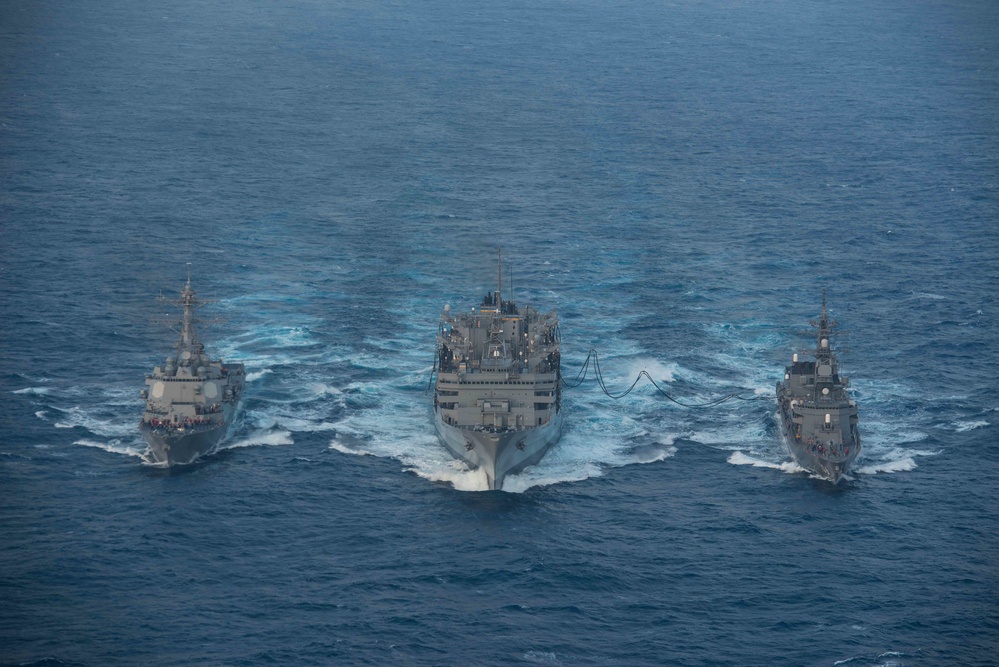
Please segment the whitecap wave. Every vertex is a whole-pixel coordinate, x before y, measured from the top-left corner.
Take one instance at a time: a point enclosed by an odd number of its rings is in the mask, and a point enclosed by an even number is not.
[[[311,400],[328,396],[342,396],[342,391],[337,387],[321,382],[313,382],[308,385]]]
[[[725,450],[739,451],[748,447],[752,449],[765,448],[766,444],[774,440],[767,430],[767,423],[756,420],[750,420],[738,415],[718,415],[720,423],[710,426],[703,426],[689,436],[690,439],[701,444]]]
[[[984,420],[977,420],[973,421],[958,421],[954,422],[955,430],[958,432],[965,432],[985,427],[990,425],[990,423]]]
[[[54,428],[65,429],[81,427],[99,436],[112,438],[117,437],[124,437],[135,433],[137,421],[120,421],[112,419],[102,419],[94,416],[85,409],[79,406],[75,406],[65,410],[57,408],[62,414],[62,418],[53,424]]]
[[[232,442],[223,444],[220,449],[225,450],[257,446],[281,446],[294,444],[291,432],[284,430],[266,430],[256,432],[244,438]]]
[[[47,420],[47,412],[43,410],[39,410],[34,413],[36,417],[42,420]]]
[[[913,458],[904,458],[886,462],[877,463],[861,467],[855,470],[858,474],[873,475],[880,473],[908,472],[918,467]]]
[[[558,660],[556,653],[548,651],[532,651],[534,650],[524,653],[523,658],[528,661],[539,664],[561,664]]]
[[[916,456],[934,456],[939,455],[943,453],[943,449],[933,450],[924,450],[911,449],[905,450],[909,455]]]
[[[656,359],[648,358],[639,358],[633,360],[626,366],[625,375],[626,378],[632,378],[637,377],[640,372],[645,371],[658,383],[670,383],[674,381],[674,375],[678,372],[679,368],[678,364],[674,363],[665,364]]]
[[[290,398],[286,401],[262,401],[256,408],[245,411],[246,419],[258,430],[282,429],[294,432],[319,432],[336,430],[336,424],[332,423],[332,415],[343,406],[343,396],[337,396],[337,401],[318,401],[310,394],[296,402]]]
[[[324,421],[317,422],[306,419],[301,419],[289,417],[280,417],[275,420],[275,425],[279,426],[292,432],[306,433],[332,431],[336,430],[336,425],[332,423]]]
[[[424,479],[434,482],[444,482],[450,484],[455,490],[470,492],[488,491],[488,481],[484,471],[469,469],[458,461],[453,459],[441,466],[415,466],[406,468],[406,472],[411,472]]]
[[[808,472],[807,470],[793,461],[775,462],[750,456],[740,451],[735,451],[728,457],[727,462],[734,465],[747,465],[757,467],[779,470],[786,473],[793,474]]]
[[[632,458],[634,463],[639,464],[645,464],[663,461],[674,456],[677,452],[677,448],[671,444],[660,443],[658,446],[648,446],[640,448],[632,453]]]
[[[356,447],[351,447],[336,439],[335,439],[330,442],[329,448],[344,454],[363,456],[376,456],[373,453],[362,448]]]
[[[11,393],[19,395],[47,395],[51,393],[51,387],[29,387],[24,389],[16,390],[12,391]]]
[[[80,439],[72,444],[96,448],[110,453],[121,454],[140,458],[144,458],[148,447],[142,446],[128,445],[117,439],[105,442],[87,439]]]
[[[236,346],[247,346],[252,345],[279,348],[292,348],[310,346],[318,343],[307,326],[286,326],[282,327],[272,326],[259,327],[237,337]]]
[[[265,368],[261,370],[249,373],[246,376],[246,382],[253,382],[263,377],[268,374],[272,373],[272,370],[269,368]]]

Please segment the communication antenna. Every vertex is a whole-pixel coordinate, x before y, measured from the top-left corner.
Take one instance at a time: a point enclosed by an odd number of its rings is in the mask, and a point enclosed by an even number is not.
[[[502,278],[501,265],[501,246],[498,246],[497,253],[498,251],[498,279],[496,297],[497,305],[500,310],[502,308],[501,289]]]
[[[513,271],[512,266],[509,271],[510,277],[510,286],[511,284],[510,293],[510,302],[514,301],[513,275]]]

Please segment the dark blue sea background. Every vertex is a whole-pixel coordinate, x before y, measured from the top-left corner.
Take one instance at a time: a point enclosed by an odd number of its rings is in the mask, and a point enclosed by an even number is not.
[[[171,2],[11,0],[0,5],[0,659],[6,665],[832,665],[901,667],[996,664],[999,647],[999,354],[999,4],[986,0],[663,0]],[[645,383],[621,401],[604,396],[593,377],[565,393],[566,432],[544,460],[492,493],[437,443],[427,393],[441,308],[469,309],[494,285],[499,245],[519,304],[559,311],[565,377],[574,378],[591,348],[598,350],[608,389],[623,391],[643,368],[678,399],[697,404],[734,391],[743,397],[710,409],[680,408]],[[246,364],[250,379],[235,427],[223,450],[188,468],[165,470],[143,463],[139,389],[176,342],[159,295],[177,296],[189,264],[198,294],[216,301],[200,331],[211,353]],[[773,389],[792,353],[815,343],[805,332],[820,309],[822,289],[846,335],[833,340],[859,408],[864,450],[848,480],[835,487],[794,466],[775,427]]]

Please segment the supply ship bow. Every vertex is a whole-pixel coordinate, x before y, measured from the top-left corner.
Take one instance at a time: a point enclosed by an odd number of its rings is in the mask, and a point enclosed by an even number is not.
[[[559,337],[557,314],[518,308],[513,301],[503,300],[501,290],[485,295],[480,307],[459,315],[452,314],[449,306],[445,306],[437,338],[437,370],[434,399],[434,419],[439,438],[453,456],[485,472],[489,489],[501,489],[505,478],[539,462],[561,435],[562,418]]]

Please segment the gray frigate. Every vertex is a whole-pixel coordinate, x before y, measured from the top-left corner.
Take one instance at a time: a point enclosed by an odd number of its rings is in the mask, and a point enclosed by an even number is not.
[[[835,484],[839,482],[861,450],[857,405],[847,394],[848,379],[840,375],[837,359],[830,346],[830,338],[837,323],[828,316],[824,289],[820,319],[809,321],[817,330],[817,342],[812,361],[799,360],[799,354],[793,354],[792,364],[786,367],[784,380],[777,383],[778,414],[784,441],[791,454],[800,466]]]
[[[442,443],[457,458],[486,473],[489,490],[501,489],[505,478],[537,463],[560,438],[562,423],[560,345],[557,313],[520,308],[511,300],[503,300],[499,286],[486,296],[477,311],[473,306],[470,313],[455,314],[445,305],[437,338],[437,371],[434,399],[435,426]]]
[[[179,340],[174,355],[168,356],[163,367],[157,365],[145,381],[147,388],[141,391],[142,398],[146,399],[146,407],[138,427],[149,443],[147,459],[161,465],[187,464],[212,451],[226,436],[232,423],[245,383],[245,371],[242,363],[225,363],[220,359],[213,360],[208,356],[195,331],[194,311],[206,303],[198,299],[192,287],[190,276],[179,300],[173,303],[183,308]]]

